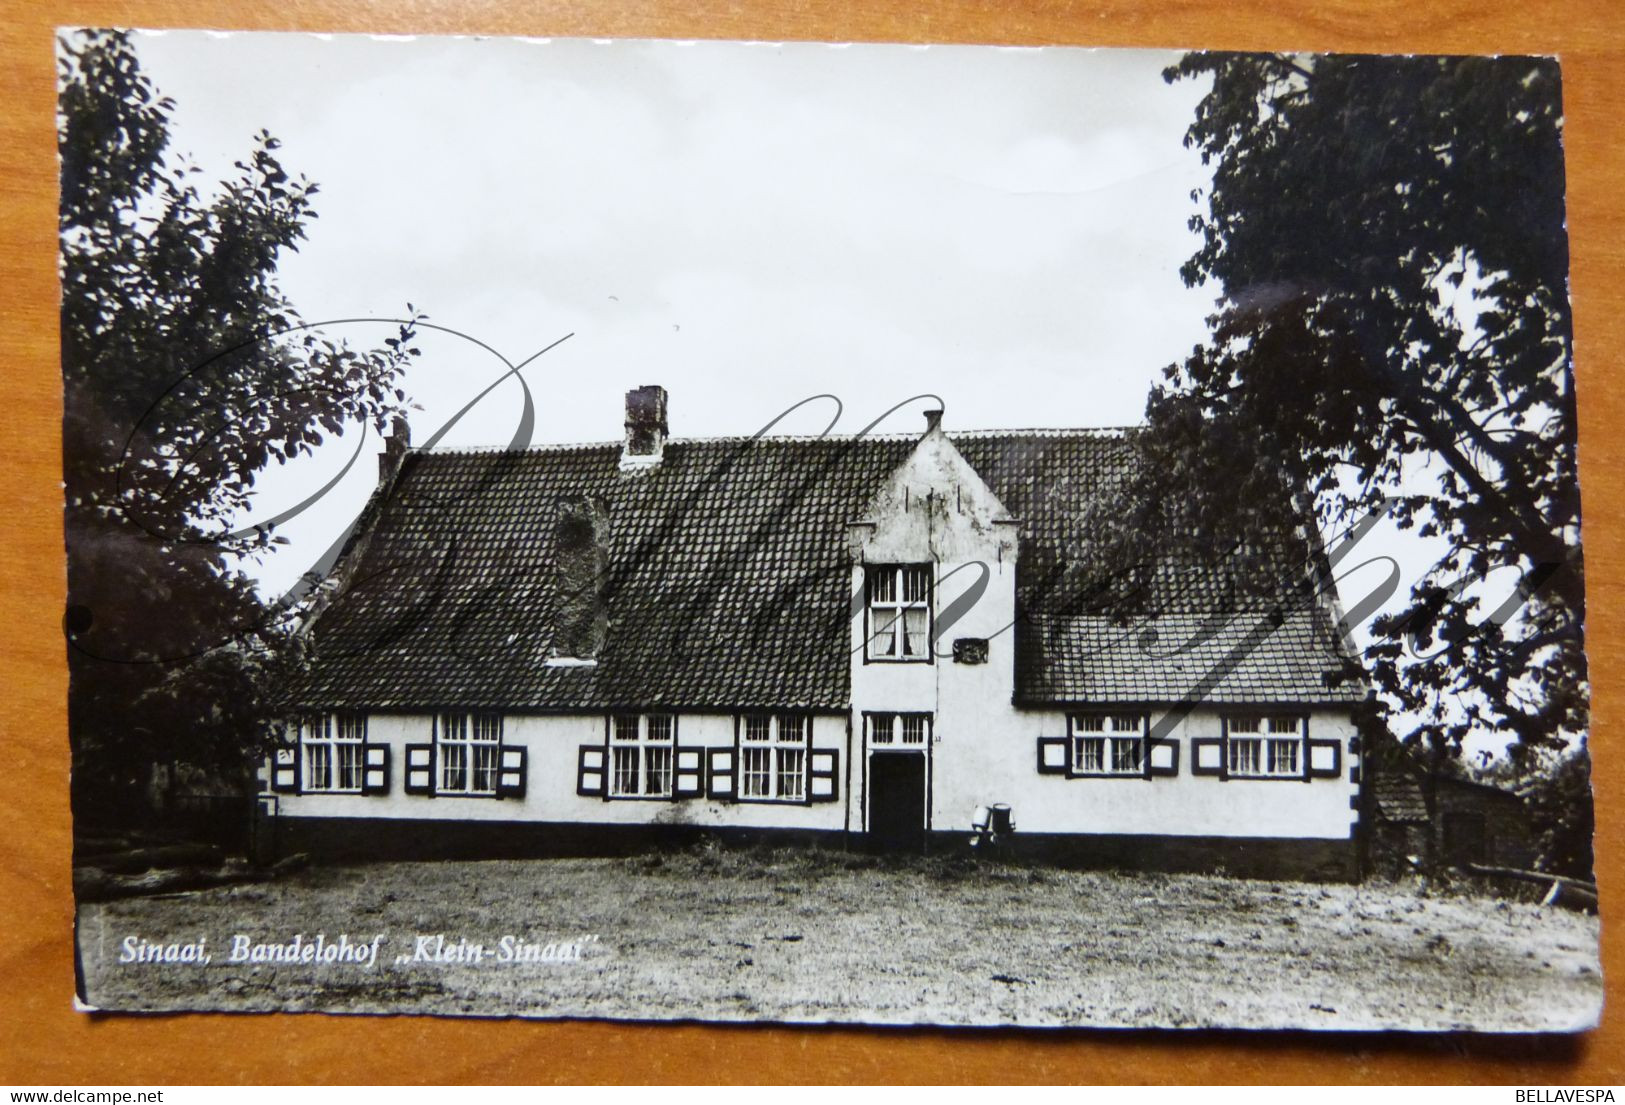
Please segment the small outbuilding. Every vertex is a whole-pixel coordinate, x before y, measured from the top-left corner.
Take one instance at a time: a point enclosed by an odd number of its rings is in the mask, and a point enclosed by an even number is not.
[[[1435,809],[1430,818],[1426,796],[1429,783],[1425,770],[1409,764],[1388,764],[1375,771],[1368,792],[1367,866],[1372,872],[1392,874],[1412,869],[1426,857],[1430,832],[1442,864],[1458,867],[1474,864],[1521,869],[1532,869],[1538,856],[1524,798],[1511,790],[1443,774],[1434,779]]]

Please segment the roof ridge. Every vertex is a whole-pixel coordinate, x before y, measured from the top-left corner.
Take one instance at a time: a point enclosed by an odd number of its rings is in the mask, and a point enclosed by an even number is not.
[[[666,445],[675,445],[761,442],[776,443],[848,442],[862,439],[893,443],[919,440],[920,433],[862,433],[853,433],[745,435],[715,435],[667,438]],[[943,431],[950,440],[986,440],[999,437],[1042,437],[1105,440],[1119,440],[1144,425],[1098,427],[1000,428]],[[495,445],[414,447],[409,452],[425,456],[522,454],[621,448],[624,442],[617,440],[591,442],[533,443],[523,448]]]
[[[414,711],[463,706],[506,710],[602,713],[632,707],[696,710],[852,709],[850,528],[921,434],[841,434],[678,438],[666,452],[665,476],[618,477],[622,441],[415,451],[394,496],[380,498],[374,534],[358,551],[351,580],[389,579],[361,601],[335,600],[310,630],[315,661],[289,684],[296,706]],[[1127,428],[971,429],[945,435],[1021,524],[1026,548],[999,586],[1029,617],[1015,623],[1010,695],[1016,705],[1203,700],[1218,705],[1272,702],[1353,703],[1367,695],[1364,682],[1331,679],[1345,671],[1318,614],[1254,637],[1261,614],[1223,609],[1238,604],[1220,573],[1172,566],[1151,581],[1170,606],[1156,649],[1145,625],[1118,626],[1107,620],[1054,617],[1087,599],[1088,508],[1132,458]],[[574,519],[590,523],[594,548],[615,582],[599,596],[608,631],[594,668],[563,669],[543,663],[561,644],[575,608],[558,587],[561,551]],[[1252,642],[1243,663],[1226,661],[1241,640]],[[427,592],[447,597],[431,612],[416,598]],[[1227,620],[1200,633],[1221,608]]]

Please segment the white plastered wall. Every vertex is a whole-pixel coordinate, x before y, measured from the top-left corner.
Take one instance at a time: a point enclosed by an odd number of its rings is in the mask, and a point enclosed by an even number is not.
[[[392,764],[389,792],[381,795],[333,794],[278,794],[279,814],[292,817],[372,818],[443,820],[559,822],[626,825],[657,824],[734,827],[841,830],[844,826],[845,800],[815,804],[713,801],[707,798],[627,800],[580,796],[576,790],[580,746],[604,747],[606,715],[504,715],[503,744],[527,748],[527,787],[523,799],[409,794],[404,790],[405,746],[432,741],[432,716],[427,714],[370,714],[367,719],[368,741],[390,745]],[[733,748],[734,716],[717,714],[677,714],[679,749]],[[847,753],[847,717],[825,714],[812,718],[811,748],[837,751],[841,791],[844,796]]]

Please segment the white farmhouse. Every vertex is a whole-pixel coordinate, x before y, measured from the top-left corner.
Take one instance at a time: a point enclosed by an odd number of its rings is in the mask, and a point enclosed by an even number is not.
[[[381,484],[308,627],[314,663],[288,692],[289,736],[261,777],[281,848],[347,856],[519,855],[615,851],[695,833],[825,840],[835,847],[964,848],[976,808],[1008,804],[1015,826],[1009,847],[1083,864],[1355,878],[1359,764],[1354,717],[1368,690],[1340,643],[1331,599],[1269,604],[1232,598],[1208,570],[1161,573],[1172,594],[1154,620],[1122,621],[1083,602],[1077,566],[1089,500],[1131,460],[1121,431],[946,432],[932,411],[922,437],[668,439],[665,390],[649,386],[629,393],[623,442],[505,452],[409,452],[402,426],[384,460]]]

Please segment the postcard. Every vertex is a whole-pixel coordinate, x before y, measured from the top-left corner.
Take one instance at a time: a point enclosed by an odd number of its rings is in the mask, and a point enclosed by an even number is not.
[[[927,1025],[1565,1032],[1593,1027],[1602,1003],[1587,734],[1589,722],[1559,63],[1555,58],[1263,54],[1059,48],[378,37],[64,28],[58,36],[64,468],[79,1005],[108,1013],[211,1010]]]

